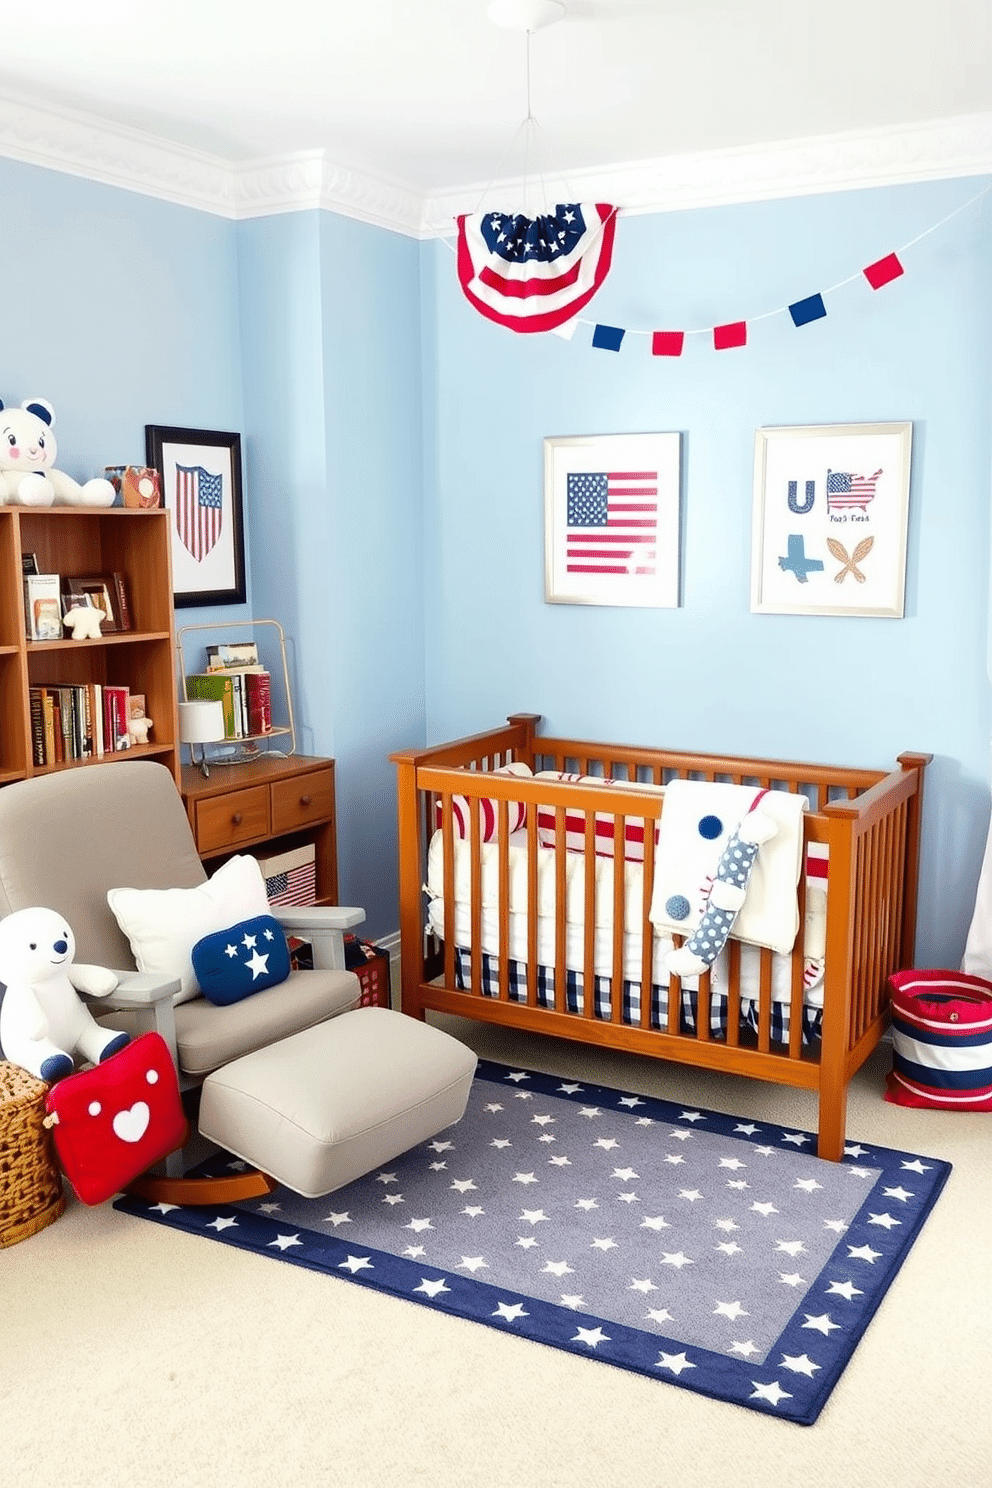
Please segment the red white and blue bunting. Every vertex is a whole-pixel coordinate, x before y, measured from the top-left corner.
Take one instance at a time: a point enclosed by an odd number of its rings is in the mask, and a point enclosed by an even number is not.
[[[988,186],[896,250],[887,254],[828,288],[809,294],[784,306],[749,317],[693,329],[635,329],[590,321],[576,315],[554,330],[561,338],[571,339],[578,325],[592,326],[592,348],[619,353],[626,337],[650,337],[652,356],[669,358],[682,356],[688,337],[706,338],[716,352],[747,346],[749,325],[772,317],[788,315],[797,330],[827,316],[826,298],[856,281],[866,280],[874,292],[892,283],[906,273],[902,257],[909,249],[992,192],[992,186]]]

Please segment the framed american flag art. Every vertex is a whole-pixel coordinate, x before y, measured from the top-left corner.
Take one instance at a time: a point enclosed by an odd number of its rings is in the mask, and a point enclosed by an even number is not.
[[[243,603],[246,596],[243,517],[241,434],[151,425],[146,426],[146,463],[160,473],[163,503],[171,511],[172,575],[175,606],[182,607]]]
[[[680,527],[681,437],[678,432],[545,438],[544,443],[545,501],[545,598],[552,603],[661,608],[677,608],[680,589]]]

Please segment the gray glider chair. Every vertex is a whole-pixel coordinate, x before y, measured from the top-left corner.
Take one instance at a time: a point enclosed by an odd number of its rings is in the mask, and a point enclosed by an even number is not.
[[[287,980],[229,1005],[217,1005],[200,995],[175,1002],[182,989],[178,975],[136,971],[132,944],[108,906],[108,891],[196,889],[208,882],[171,772],[157,762],[137,760],[107,762],[17,782],[0,790],[0,916],[37,905],[62,913],[75,933],[77,962],[111,968],[122,978],[115,993],[90,1003],[93,1015],[134,1032],[156,1030],[170,1045],[183,1089],[203,1083],[200,1131],[249,1162],[255,1170],[223,1179],[184,1178],[181,1153],[167,1160],[164,1175],[148,1175],[131,1188],[174,1203],[221,1203],[270,1191],[276,1178],[301,1192],[326,1192],[389,1159],[461,1117],[476,1059],[451,1037],[392,1010],[359,1007],[361,984],[345,967],[342,931],[365,920],[364,910],[335,906],[279,907],[269,910],[287,932],[312,943],[314,970],[292,970]],[[341,1016],[340,1064],[364,1066],[350,1087],[322,1025]],[[382,1067],[378,1102],[373,1092],[377,1062]],[[345,1111],[332,1109],[335,1099],[352,1101]],[[208,1104],[215,1131],[204,1131]]]

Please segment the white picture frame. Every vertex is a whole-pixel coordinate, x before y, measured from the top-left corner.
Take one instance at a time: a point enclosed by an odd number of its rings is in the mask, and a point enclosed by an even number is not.
[[[681,435],[677,432],[656,433],[550,437],[544,439],[545,519],[545,599],[550,603],[677,609],[680,593]]]
[[[751,563],[751,612],[766,614],[900,618],[904,616],[912,436],[911,421],[833,425],[758,428],[755,439]]]

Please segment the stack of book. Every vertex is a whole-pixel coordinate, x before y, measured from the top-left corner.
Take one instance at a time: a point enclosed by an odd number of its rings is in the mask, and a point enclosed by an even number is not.
[[[253,642],[212,645],[206,647],[207,667],[204,672],[190,674],[186,679],[186,694],[189,699],[219,700],[223,704],[226,739],[246,739],[267,735],[272,730],[270,673],[259,661],[257,645]]]
[[[130,748],[129,719],[144,713],[144,697],[123,686],[90,683],[86,684],[58,684],[33,686],[29,688],[33,759],[34,765],[51,765],[93,757]]]

